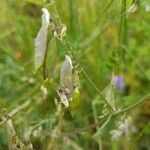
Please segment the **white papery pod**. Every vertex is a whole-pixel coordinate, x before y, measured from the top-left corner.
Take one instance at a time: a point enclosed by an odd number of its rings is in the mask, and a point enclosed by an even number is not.
[[[50,15],[49,11],[45,8],[42,8],[43,15],[42,16],[42,26],[39,31],[36,38],[35,39],[34,43],[35,49],[35,69],[37,69],[42,65],[46,49],[47,43],[48,28],[49,26]]]
[[[65,59],[63,63],[62,63],[60,75],[60,85],[58,89],[57,90],[58,95],[60,98],[61,103],[64,104],[65,107],[69,107],[69,101],[73,100],[72,99],[73,89],[74,83],[73,78],[73,74],[72,70],[73,70],[72,62],[71,58],[67,55],[65,55]]]
[[[59,93],[60,100],[62,104],[64,104],[65,107],[69,107],[69,102],[67,96],[63,93]]]
[[[71,58],[67,55],[65,55],[65,59],[63,63],[61,68],[60,79],[60,84],[63,88],[63,86],[69,90],[71,94],[73,90],[73,77],[72,68],[73,70],[72,62]]]

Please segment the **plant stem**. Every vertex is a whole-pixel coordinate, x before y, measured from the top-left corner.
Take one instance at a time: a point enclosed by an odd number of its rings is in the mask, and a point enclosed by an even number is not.
[[[81,68],[82,71],[85,76],[91,84],[92,86],[93,84],[93,86],[97,91],[102,98],[106,104],[110,112],[113,113],[114,111],[110,104],[108,102],[105,97],[99,89],[92,80],[87,74],[83,68]]]
[[[121,14],[120,19],[120,24],[119,39],[119,54],[118,52],[119,56],[119,62],[123,62],[122,65],[122,70],[124,67],[125,59],[125,55],[124,51],[122,47],[122,45],[126,45],[127,43],[127,28],[126,13],[126,0],[122,0]]]
[[[21,105],[17,107],[7,114],[0,118],[2,121],[0,121],[0,125],[4,123],[10,118],[14,116],[15,114],[29,106],[31,103],[32,102],[28,100]]]
[[[137,102],[128,107],[121,110],[113,114],[113,116],[115,116],[121,114],[130,110],[136,107],[141,104],[144,100],[149,98],[150,96],[150,95],[147,95],[142,98]]]
[[[110,121],[112,117],[112,115],[110,114],[107,119],[103,124],[98,130],[96,133],[96,135],[95,133],[93,137],[95,138],[99,135],[100,135],[102,131]]]

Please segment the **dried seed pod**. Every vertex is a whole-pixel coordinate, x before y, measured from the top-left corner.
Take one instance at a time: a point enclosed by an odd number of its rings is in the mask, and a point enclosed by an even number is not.
[[[79,96],[80,94],[78,88],[79,83],[77,82],[79,82],[78,73],[76,70],[73,70],[73,67],[71,58],[67,55],[65,55],[65,59],[63,63],[61,68],[60,79],[60,85],[58,89],[57,88],[57,93],[60,99],[61,103],[62,103],[66,106],[64,107],[69,107],[70,104],[70,106],[72,115],[74,114],[75,110],[76,109],[78,104],[79,104]]]
[[[65,60],[62,65],[61,69],[60,78],[60,85],[63,87],[67,88],[70,92],[71,94],[73,91],[73,77],[72,68],[73,70],[72,62],[71,58],[67,55],[65,55]]]
[[[57,93],[60,99],[61,103],[62,103],[66,106],[64,107],[69,107],[69,102],[71,98],[73,91],[74,84],[73,83],[73,75],[72,68],[73,70],[72,62],[71,58],[67,55],[65,55],[65,59],[62,65],[60,75],[60,85],[58,89],[57,88]]]
[[[34,42],[35,48],[35,69],[37,69],[41,66],[43,62],[46,49],[47,43],[48,28],[49,24],[50,16],[49,12],[46,8],[42,8],[43,15],[42,16],[42,26],[39,31],[37,37],[35,39],[35,44]]]

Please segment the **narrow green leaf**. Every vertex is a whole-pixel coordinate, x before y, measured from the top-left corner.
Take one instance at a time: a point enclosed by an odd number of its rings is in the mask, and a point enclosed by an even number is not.
[[[74,115],[77,110],[80,100],[80,92],[78,88],[75,88],[74,92],[73,93],[73,97],[71,102],[70,103],[70,111],[72,116],[74,116]]]

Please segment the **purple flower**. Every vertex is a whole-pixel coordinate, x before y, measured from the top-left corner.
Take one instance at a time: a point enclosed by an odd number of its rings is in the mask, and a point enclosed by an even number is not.
[[[113,79],[113,84],[115,88],[122,89],[125,87],[124,77],[120,75],[118,76],[114,76]]]

